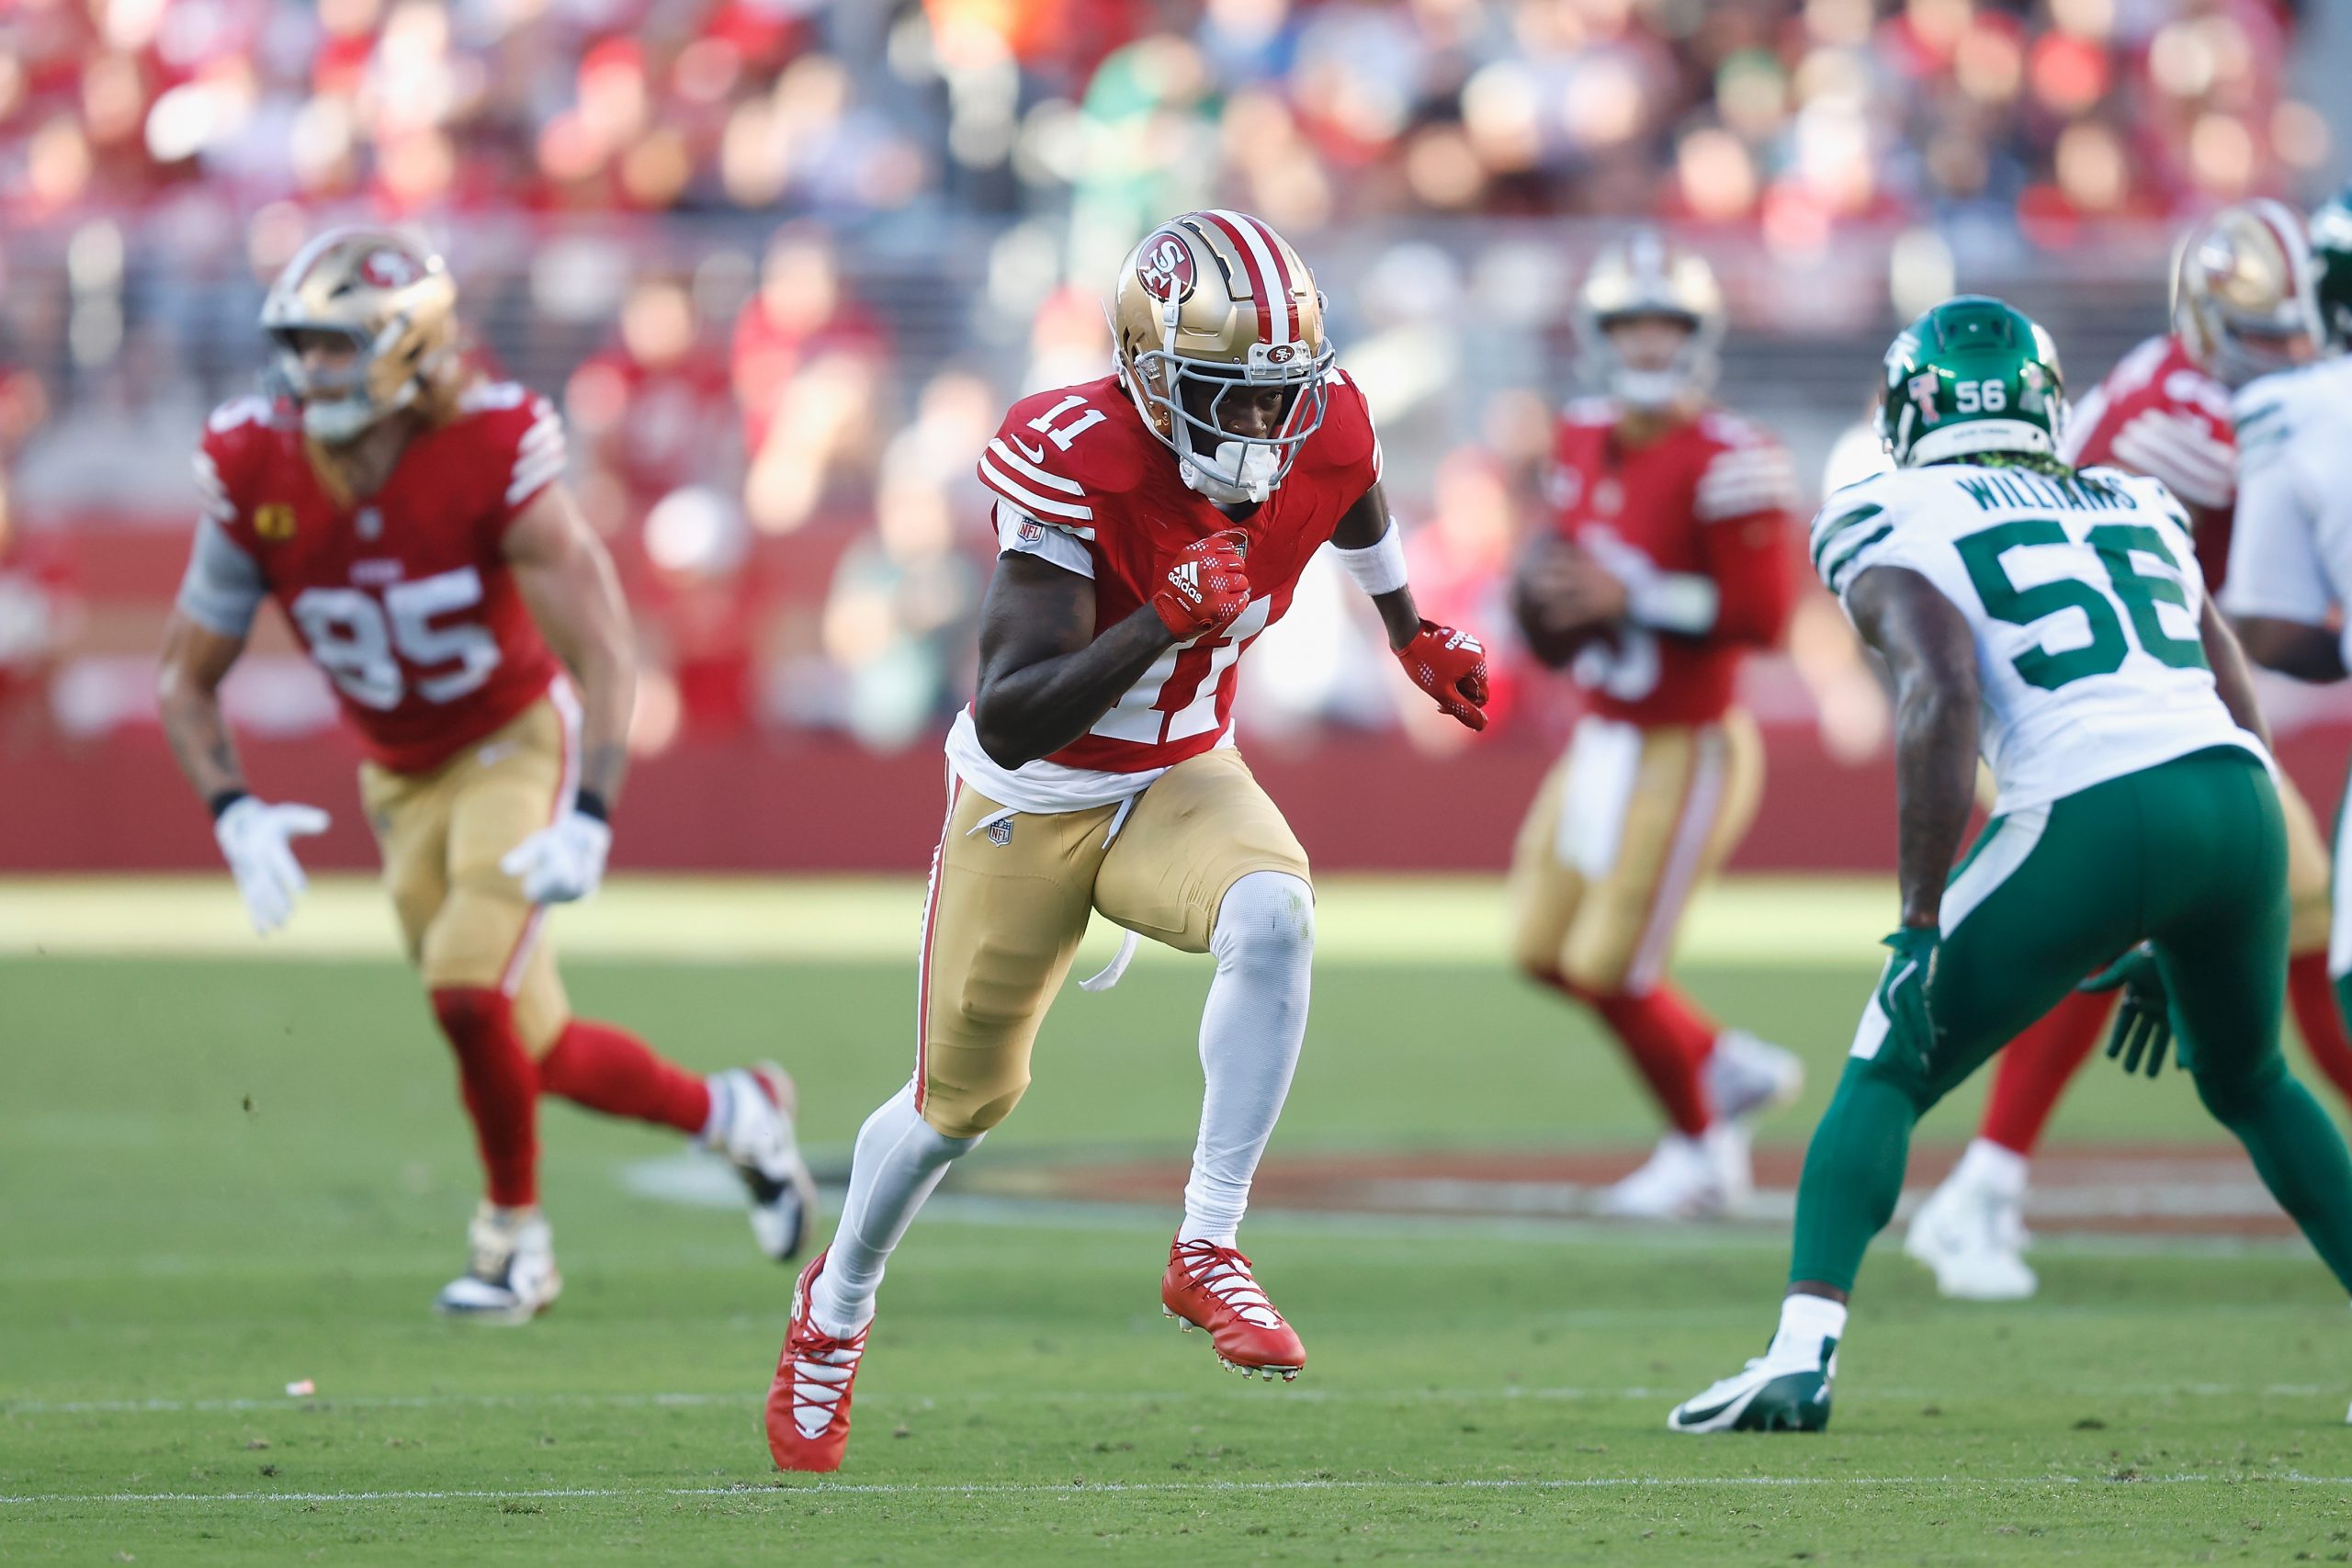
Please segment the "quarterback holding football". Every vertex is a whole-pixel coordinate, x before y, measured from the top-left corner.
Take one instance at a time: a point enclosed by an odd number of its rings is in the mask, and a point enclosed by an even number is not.
[[[1306,1023],[1316,909],[1305,852],[1234,746],[1231,723],[1240,659],[1290,605],[1304,567],[1327,542],[1377,607],[1392,648],[1415,682],[1464,726],[1484,727],[1486,658],[1476,639],[1419,618],[1380,481],[1381,451],[1363,393],[1336,365],[1319,291],[1299,254],[1265,223],[1245,213],[1207,209],[1170,218],[1127,256],[1113,290],[1115,372],[1017,401],[978,461],[992,496],[998,561],[983,613],[977,694],[948,736],[946,820],[933,865],[919,964],[916,1063],[910,1082],[865,1122],[833,1243],[802,1272],[766,1410],[768,1443],[782,1469],[835,1470],[847,1443],[853,1391],[887,1260],[946,1168],[1009,1115],[1028,1084],[1031,1043],[1095,910],[1137,935],[1216,959],[1198,1043],[1206,1087],[1181,1225],[1167,1256],[1160,1297],[1167,1315],[1207,1331],[1219,1359],[1251,1375],[1295,1377],[1306,1351],[1235,1245],[1255,1171],[1290,1086]]]
[[[217,838],[257,932],[283,926],[305,884],[292,841],[328,826],[324,811],[252,795],[220,709],[220,686],[242,654],[260,603],[273,598],[335,692],[365,753],[358,786],[404,940],[451,1049],[486,1175],[486,1194],[469,1229],[469,1268],[438,1294],[438,1311],[479,1322],[527,1323],[561,1288],[537,1190],[537,1099],[549,1093],[605,1113],[675,1128],[731,1161],[747,1187],[756,1243],[779,1261],[797,1252],[815,1194],[794,1134],[792,1082],[772,1063],[704,1077],[670,1064],[628,1031],[572,1015],[544,928],[546,907],[595,892],[605,867],[635,689],[631,627],[612,563],[564,484],[565,438],[555,409],[521,387],[476,377],[458,350],[455,285],[438,255],[397,231],[341,228],[318,236],[291,259],[266,298],[260,323],[270,348],[271,395],[238,399],[212,414],[194,461],[203,513],[160,660],[160,715],[186,775],[213,816]]]
[[[1793,475],[1785,451],[1766,434],[1708,400],[1725,316],[1720,289],[1705,261],[1645,232],[1599,255],[1578,292],[1577,317],[1587,377],[1601,394],[1570,405],[1559,422],[1548,528],[1539,529],[1513,582],[1515,613],[1527,645],[1544,663],[1568,670],[1588,697],[1566,754],[1544,782],[1520,831],[1510,873],[1513,957],[1521,973],[1592,1010],[1618,1039],[1670,1122],[1652,1158],[1601,1196],[1603,1211],[1625,1217],[1681,1218],[1737,1209],[1749,1193],[1749,1123],[1801,1089],[1802,1069],[1793,1055],[1711,1020],[1665,973],[1689,897],[1745,835],[1761,797],[1762,751],[1754,722],[1735,703],[1736,676],[1747,651],[1779,640],[1792,607]]]

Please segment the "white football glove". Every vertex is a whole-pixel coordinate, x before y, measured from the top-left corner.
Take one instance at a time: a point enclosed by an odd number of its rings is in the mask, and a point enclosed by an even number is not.
[[[526,897],[535,904],[575,901],[592,895],[600,885],[611,841],[611,829],[605,821],[576,809],[569,809],[556,822],[530,835],[500,861],[502,872],[520,879]]]
[[[321,833],[330,825],[329,814],[314,807],[297,804],[269,804],[247,795],[237,799],[222,811],[215,822],[216,839],[235,880],[255,932],[266,935],[281,927],[291,914],[296,898],[307,888],[306,877],[288,841],[292,838]]]

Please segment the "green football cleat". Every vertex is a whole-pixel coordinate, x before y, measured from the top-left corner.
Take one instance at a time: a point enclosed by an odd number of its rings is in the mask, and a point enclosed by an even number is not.
[[[1751,1359],[1739,1374],[1721,1381],[1675,1408],[1668,1416],[1669,1430],[1689,1434],[1732,1432],[1823,1431],[1828,1424],[1835,1371],[1836,1340],[1826,1342],[1820,1365],[1813,1368],[1773,1363],[1768,1357]]]

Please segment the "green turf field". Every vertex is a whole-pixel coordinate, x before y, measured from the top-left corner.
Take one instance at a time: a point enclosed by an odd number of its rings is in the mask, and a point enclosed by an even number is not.
[[[296,958],[232,956],[215,888],[192,896],[0,885],[0,1561],[332,1562],[2018,1562],[2352,1561],[2352,1330],[2342,1295],[2298,1247],[2075,1240],[2039,1251],[2044,1293],[2024,1307],[1949,1305],[1890,1247],[1865,1270],[1830,1433],[1821,1438],[1678,1439],[1661,1429],[1666,1407],[1761,1348],[1783,1260],[1769,1232],[1656,1234],[1564,1224],[1261,1215],[1243,1239],[1311,1349],[1307,1376],[1278,1388],[1220,1374],[1204,1341],[1163,1324],[1155,1296],[1176,1193],[1161,1211],[947,1201],[920,1224],[894,1267],[858,1392],[856,1437],[838,1480],[781,1480],[769,1472],[757,1412],[782,1332],[788,1276],[755,1258],[739,1217],[640,1195],[628,1179],[675,1142],[550,1106],[544,1186],[569,1286],[556,1313],[519,1333],[445,1325],[425,1307],[458,1266],[475,1175],[445,1049],[354,888],[323,890],[357,924]],[[1307,1055],[1273,1154],[1641,1144],[1651,1129],[1624,1072],[1588,1030],[1482,957],[1484,890],[1330,884],[1323,892],[1326,941]],[[666,890],[620,885],[579,932],[572,996],[701,1066],[777,1054],[800,1075],[807,1137],[837,1164],[860,1118],[907,1070],[912,967],[888,953],[913,923],[903,888]],[[1198,1103],[1193,1035],[1204,965],[1146,963],[1108,996],[1066,995],[1039,1044],[1036,1088],[974,1169],[1107,1151],[1182,1155]],[[1773,1134],[1797,1143],[1824,1099],[1874,967],[1867,940],[1882,890],[1755,885],[1703,910],[1687,976],[1702,1000],[1808,1055],[1815,1088]],[[2130,1083],[2100,1063],[2060,1115],[2058,1141],[2205,1138],[2186,1079]],[[1411,919],[1431,908],[1472,911],[1469,933],[1415,947]],[[1974,1089],[1930,1122],[1929,1138],[1964,1136]]]

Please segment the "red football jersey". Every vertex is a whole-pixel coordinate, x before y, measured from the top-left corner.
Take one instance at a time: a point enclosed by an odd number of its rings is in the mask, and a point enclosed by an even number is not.
[[[1170,648],[1082,738],[1046,760],[1066,767],[1119,773],[1163,768],[1214,749],[1229,727],[1241,655],[1255,638],[1287,611],[1306,564],[1379,477],[1379,447],[1364,397],[1344,372],[1332,374],[1324,423],[1304,445],[1284,482],[1247,518],[1237,522],[1182,482],[1175,457],[1145,423],[1117,376],[1037,394],[1015,403],[978,463],[980,480],[1023,516],[1081,541],[1092,565],[1098,628],[1116,625],[1151,599],[1180,550],[1209,534],[1237,527],[1245,534],[1251,603],[1222,635]]]
[[[1639,447],[1627,446],[1616,434],[1621,410],[1609,400],[1572,404],[1560,420],[1550,495],[1556,531],[1630,585],[1665,574],[1692,574],[1713,581],[1717,598],[1714,622],[1704,635],[1688,636],[1625,625],[1585,648],[1570,667],[1576,679],[1589,689],[1592,712],[1647,728],[1702,724],[1720,718],[1731,705],[1740,660],[1747,649],[1776,643],[1784,628],[1795,589],[1790,549],[1795,496],[1792,468],[1783,448],[1759,429],[1725,412],[1709,411]]]
[[[2157,479],[2191,510],[2197,550],[2209,592],[2219,592],[2225,574],[2235,501],[2237,463],[2230,390],[2195,365],[2180,340],[2168,334],[2148,339],[2123,357],[2102,383],[2075,405],[2061,445],[2064,460],[2079,467],[2109,466]]]
[[[562,425],[550,403],[511,383],[485,383],[466,394],[458,418],[415,434],[379,494],[355,502],[332,492],[312,464],[294,407],[249,397],[223,405],[209,420],[195,462],[208,513],[260,570],[267,588],[335,689],[371,760],[400,773],[425,773],[518,715],[546,691],[560,669],[524,604],[502,550],[505,528],[564,468]]]

